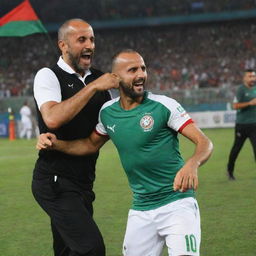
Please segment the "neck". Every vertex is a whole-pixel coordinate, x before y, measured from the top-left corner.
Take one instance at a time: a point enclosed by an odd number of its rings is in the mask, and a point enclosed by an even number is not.
[[[136,107],[141,104],[141,103],[143,100],[143,96],[138,97],[134,99],[127,96],[122,93],[120,93],[120,103],[121,107],[125,110],[130,110]]]

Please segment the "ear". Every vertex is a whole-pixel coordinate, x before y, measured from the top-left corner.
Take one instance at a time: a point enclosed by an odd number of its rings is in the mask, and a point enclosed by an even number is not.
[[[59,40],[58,43],[58,45],[62,53],[63,54],[64,54],[67,48],[67,45],[65,41],[63,40]]]

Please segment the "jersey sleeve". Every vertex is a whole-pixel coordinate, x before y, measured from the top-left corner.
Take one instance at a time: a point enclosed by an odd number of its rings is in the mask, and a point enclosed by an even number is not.
[[[170,111],[170,116],[168,122],[168,126],[174,130],[180,132],[189,124],[193,122],[193,121],[189,115],[185,110],[176,100],[172,99],[170,99],[170,101],[168,105],[168,107]]]
[[[45,103],[49,101],[61,102],[61,91],[59,82],[56,76],[52,70],[48,68],[43,68],[38,71],[35,77],[34,82],[34,96],[37,103],[39,109]]]
[[[102,122],[101,121],[101,112],[100,110],[98,121],[98,123],[95,128],[95,132],[99,135],[104,136],[108,136],[107,132]]]

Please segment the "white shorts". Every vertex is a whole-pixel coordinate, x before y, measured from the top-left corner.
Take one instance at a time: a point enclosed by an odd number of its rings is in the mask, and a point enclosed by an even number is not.
[[[164,244],[166,244],[168,248],[168,252],[169,256],[178,256],[183,255],[200,256],[199,251],[201,238],[200,215],[198,205],[196,199],[190,197],[175,201],[166,205],[153,210],[143,211],[131,210],[129,211],[125,237],[123,245],[123,256],[160,256],[163,249]]]

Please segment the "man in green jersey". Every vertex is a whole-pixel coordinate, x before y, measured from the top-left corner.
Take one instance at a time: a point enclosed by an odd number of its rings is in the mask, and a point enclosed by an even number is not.
[[[255,159],[256,161],[256,88],[255,84],[256,80],[256,75],[254,70],[247,70],[244,72],[243,83],[238,89],[234,101],[233,108],[237,110],[235,129],[235,139],[230,153],[229,158],[227,169],[228,176],[230,180],[235,180],[234,173],[235,162],[242,147],[246,139],[249,138],[251,142],[253,149]]]
[[[112,70],[121,80],[119,85],[120,97],[107,102],[102,106],[99,116],[99,122],[90,137],[73,141],[60,141],[51,133],[41,135],[37,145],[37,149],[46,149],[59,150],[69,154],[80,155],[92,153],[97,150],[110,138],[117,148],[123,166],[128,178],[130,186],[133,192],[133,203],[129,213],[123,248],[123,256],[160,256],[165,242],[168,248],[169,255],[176,256],[190,255],[199,256],[201,234],[200,225],[200,214],[194,192],[198,185],[198,179],[197,170],[209,157],[212,151],[212,143],[193,122],[186,112],[177,101],[166,96],[153,94],[145,91],[144,88],[147,77],[146,67],[143,58],[136,52],[132,50],[124,50],[116,55],[113,60]],[[184,163],[179,150],[178,133],[182,134],[195,144],[194,154]]]

